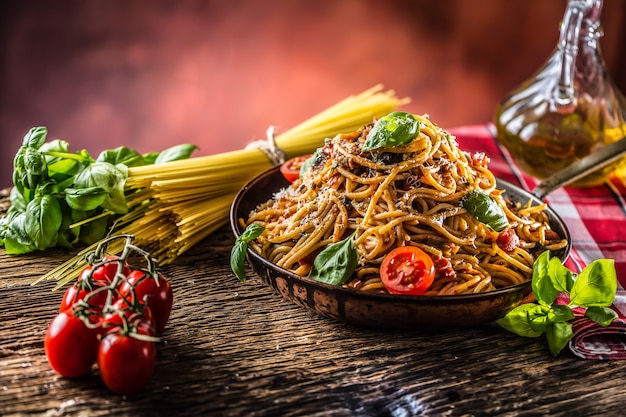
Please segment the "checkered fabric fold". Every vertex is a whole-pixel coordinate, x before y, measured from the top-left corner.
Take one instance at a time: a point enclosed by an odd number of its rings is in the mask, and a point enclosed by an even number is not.
[[[544,200],[561,217],[569,229],[572,240],[572,251],[565,265],[575,272],[579,272],[588,264],[594,260],[604,258],[614,259],[618,280],[618,292],[613,307],[620,317],[607,327],[602,327],[583,317],[577,317],[573,322],[574,336],[569,345],[570,349],[576,356],[587,359],[626,359],[626,268],[626,169],[615,174],[601,186],[586,188],[565,187],[552,192]],[[497,176],[530,192],[540,181],[521,171],[505,148],[500,145],[492,133],[494,130],[492,125],[474,125],[449,130],[456,137],[461,149],[471,152],[484,152],[490,159],[489,168]]]

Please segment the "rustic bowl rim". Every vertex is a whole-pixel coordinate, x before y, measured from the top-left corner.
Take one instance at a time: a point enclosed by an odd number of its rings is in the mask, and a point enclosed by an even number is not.
[[[466,294],[444,295],[399,295],[377,292],[363,291],[330,284],[318,281],[308,277],[296,274],[272,263],[249,247],[246,254],[261,263],[265,267],[291,279],[309,285],[316,286],[326,291],[335,292],[355,298],[385,301],[383,302],[395,301],[399,303],[438,303],[436,304],[447,303],[453,304],[488,300],[525,290],[531,286],[531,280],[522,283],[485,292]],[[276,186],[266,190],[267,194],[267,200],[278,190],[289,185],[279,172],[280,165],[276,165],[254,177],[241,188],[232,203],[229,215],[231,229],[237,239],[242,233],[238,220],[241,214],[239,209],[245,197],[259,182],[268,178],[277,177]],[[560,251],[559,259],[563,262],[569,257],[571,250],[571,237],[568,227],[559,215],[547,203],[546,208],[552,224],[558,224],[569,244]],[[497,178],[497,188],[521,195],[535,203],[544,203],[531,193],[520,188],[505,180]]]

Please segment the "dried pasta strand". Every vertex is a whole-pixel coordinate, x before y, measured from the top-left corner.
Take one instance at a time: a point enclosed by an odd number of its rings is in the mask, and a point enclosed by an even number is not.
[[[159,164],[129,168],[129,175],[126,182],[127,202],[132,211],[117,220],[117,226],[111,235],[130,234],[135,236],[135,244],[150,252],[161,265],[169,264],[194,245],[226,223],[230,206],[238,190],[249,180],[272,166],[272,162],[264,152],[258,149],[242,149],[234,151]],[[377,85],[357,95],[350,96],[326,109],[311,118],[275,137],[276,145],[286,154],[287,158],[311,153],[327,139],[341,133],[353,131],[377,117],[381,117],[409,102],[409,98],[398,98],[393,90],[384,91],[382,85]],[[74,279],[85,264],[85,255],[96,248],[94,244],[63,264],[38,279],[35,283],[45,280],[56,280],[60,286]],[[113,252],[117,249],[113,246],[108,249]]]

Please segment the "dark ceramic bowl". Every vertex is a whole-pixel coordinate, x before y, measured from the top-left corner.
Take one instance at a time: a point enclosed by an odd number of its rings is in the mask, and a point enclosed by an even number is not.
[[[388,329],[444,329],[470,327],[495,321],[531,293],[530,282],[489,292],[465,295],[433,296],[411,296],[366,292],[322,283],[294,273],[274,265],[249,248],[247,258],[255,272],[280,295],[323,316],[354,325]],[[237,220],[248,216],[257,205],[270,199],[276,191],[289,185],[280,172],[277,166],[254,178],[240,190],[232,205],[230,213],[230,223],[236,238],[243,232]],[[507,182],[498,180],[498,188],[506,190],[506,195],[515,200],[526,203],[529,199],[540,205],[540,201],[531,194]],[[555,212],[548,208],[551,226],[558,234],[571,242],[569,231],[563,221]],[[564,261],[568,256],[571,248],[569,244],[564,250],[551,254]]]

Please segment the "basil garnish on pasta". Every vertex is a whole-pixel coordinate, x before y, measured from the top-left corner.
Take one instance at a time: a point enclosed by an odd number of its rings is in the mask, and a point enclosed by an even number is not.
[[[363,151],[370,151],[385,147],[390,147],[406,145],[415,139],[418,135],[420,131],[420,123],[412,114],[404,112],[393,112],[379,119],[375,124],[367,136],[362,148]]]
[[[506,215],[501,207],[491,196],[484,192],[479,190],[473,190],[466,195],[462,200],[463,208],[476,219],[488,226],[492,229],[499,232],[503,230],[508,224]]]
[[[246,278],[244,263],[245,263],[246,254],[249,242],[259,237],[264,230],[264,227],[257,223],[249,224],[244,231],[236,240],[231,252],[230,262],[232,270],[241,282],[245,282]]]
[[[311,272],[310,277],[318,281],[336,285],[341,285],[347,282],[357,267],[358,261],[358,254],[354,242],[354,232],[348,238],[330,245],[316,256]]]

